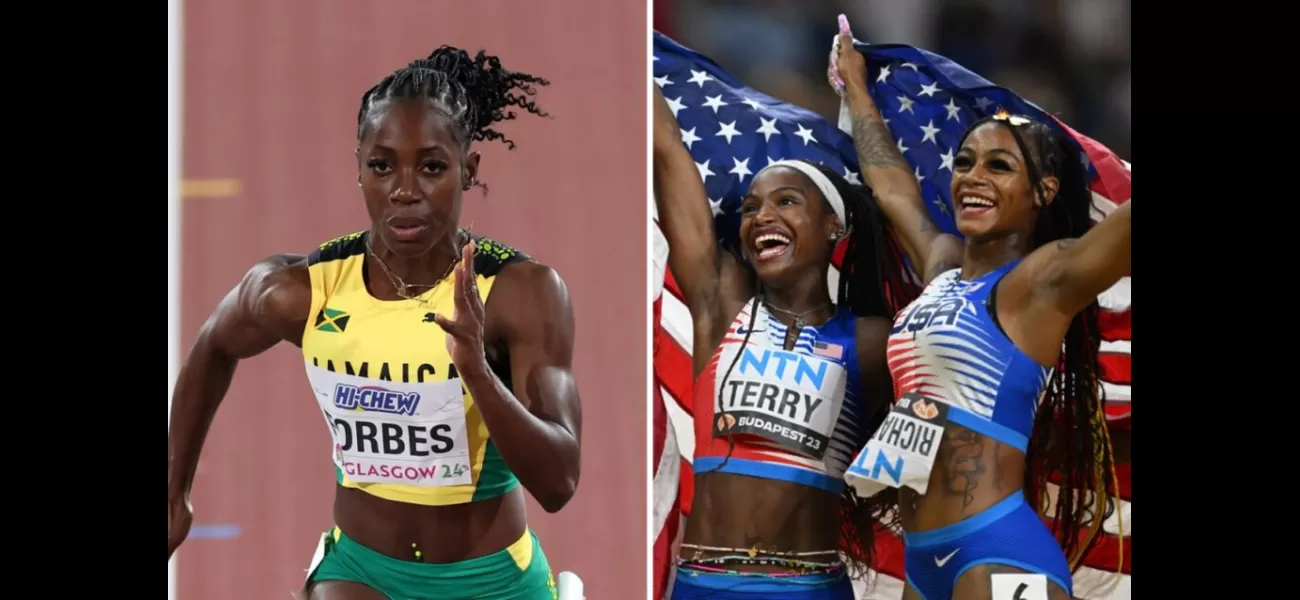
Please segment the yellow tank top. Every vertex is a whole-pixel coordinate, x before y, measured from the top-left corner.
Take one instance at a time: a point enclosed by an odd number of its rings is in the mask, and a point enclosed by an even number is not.
[[[308,378],[331,432],[338,483],[388,500],[425,505],[461,504],[501,496],[519,484],[497,451],[471,395],[464,389],[446,348],[444,331],[432,320],[431,313],[452,315],[454,278],[450,276],[416,300],[382,301],[371,296],[364,284],[363,270],[367,231],[343,236],[324,243],[308,257],[313,306],[301,341]],[[506,264],[529,259],[525,254],[486,238],[474,237],[477,250],[473,265],[481,298],[486,303],[497,274]],[[494,373],[510,388],[510,368],[490,362]]]

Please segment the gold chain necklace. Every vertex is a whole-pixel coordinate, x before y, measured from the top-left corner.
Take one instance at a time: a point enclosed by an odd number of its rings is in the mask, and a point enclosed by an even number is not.
[[[793,319],[793,324],[787,330],[783,345],[787,349],[793,348],[797,342],[799,334],[806,325],[805,318],[815,312],[825,309],[829,307],[833,309],[831,315],[832,319],[837,309],[832,303],[826,303],[805,311],[798,313],[776,306],[769,300],[765,296],[762,299],[763,304],[770,310],[781,313]]]
[[[424,300],[410,291],[414,288],[434,288],[443,282],[460,262],[464,243],[458,243],[456,254],[445,272],[433,282],[428,284],[409,284],[390,270],[389,268],[373,249],[371,242],[372,236],[367,235],[365,239],[367,252],[372,256],[393,285],[398,296],[403,299],[412,300],[425,304]],[[469,226],[463,230],[457,230],[457,237],[464,235],[467,243],[469,239]]]
[[[763,299],[764,304],[770,309],[791,317],[794,321],[792,328],[796,330],[801,329],[806,325],[805,317],[813,313],[834,306],[830,303],[824,304],[800,313],[796,313],[776,306],[766,299]]]

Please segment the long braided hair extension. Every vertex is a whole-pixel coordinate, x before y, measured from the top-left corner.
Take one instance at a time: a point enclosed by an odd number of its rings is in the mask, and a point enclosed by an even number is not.
[[[1053,480],[1059,487],[1052,516],[1055,520],[1054,530],[1073,569],[1079,565],[1103,524],[1118,506],[1110,497],[1119,492],[1114,455],[1104,414],[1104,392],[1100,383],[1098,303],[1094,300],[1084,311],[1074,317],[1065,336],[1064,351],[1045,388],[1030,443],[1025,484],[1026,495],[1038,511],[1045,513],[1051,504],[1048,482]],[[1082,237],[1091,226],[1091,195],[1079,150],[1052,127],[1021,117],[1009,117],[999,114],[974,123],[962,138],[989,121],[1010,130],[1025,160],[1031,186],[1043,198],[1043,176],[1054,176],[1060,181],[1056,198],[1039,212],[1032,243],[1034,249],[1061,239]]]
[[[481,51],[473,58],[463,49],[445,45],[433,51],[427,58],[414,61],[389,75],[363,94],[357,118],[358,125],[357,136],[360,141],[373,124],[374,117],[393,100],[428,99],[455,124],[454,131],[463,148],[467,148],[472,141],[501,141],[513,150],[516,144],[491,126],[496,123],[516,119],[516,113],[509,107],[518,107],[529,113],[544,117],[550,116],[529,99],[536,94],[538,86],[549,86],[549,80],[525,73],[509,71],[502,67],[499,58]]]
[[[854,316],[893,318],[898,310],[916,297],[920,289],[905,276],[904,254],[901,247],[889,232],[887,222],[873,200],[871,188],[849,183],[841,174],[820,164],[804,161],[816,168],[829,179],[844,201],[849,235],[845,243],[837,289],[837,307],[849,309]],[[846,487],[841,496],[841,523],[840,550],[849,557],[848,566],[853,576],[863,575],[872,564],[875,532],[879,520],[887,515],[893,506],[882,500],[862,500]],[[757,292],[749,307],[749,325],[742,341],[742,348],[748,344],[757,317],[762,288],[756,273],[751,270]],[[885,400],[880,411],[868,416],[863,431],[872,431],[883,422],[891,403]],[[728,452],[718,467],[707,472],[719,471],[729,460],[735,446],[733,434],[727,433]],[[725,388],[725,383],[739,360],[739,352],[723,374],[719,388]],[[725,420],[728,416],[719,393],[716,418]],[[832,211],[828,202],[823,198],[823,211]]]

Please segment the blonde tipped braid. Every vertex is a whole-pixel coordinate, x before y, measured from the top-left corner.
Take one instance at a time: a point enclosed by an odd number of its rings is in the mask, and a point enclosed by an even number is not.
[[[1095,468],[1092,474],[1093,504],[1092,510],[1094,517],[1082,542],[1076,549],[1069,562],[1072,570],[1079,567],[1093,541],[1103,528],[1107,506],[1113,501],[1108,489],[1114,489],[1113,504],[1116,510],[1119,530],[1118,564],[1117,572],[1122,572],[1124,561],[1124,547],[1123,543],[1124,527],[1118,477],[1116,466],[1114,449],[1105,417],[1103,396],[1099,393],[1095,396],[1098,402],[1089,424],[1094,430],[1100,433],[1102,443],[1094,449]],[[1110,481],[1106,477],[1106,465],[1110,466]]]

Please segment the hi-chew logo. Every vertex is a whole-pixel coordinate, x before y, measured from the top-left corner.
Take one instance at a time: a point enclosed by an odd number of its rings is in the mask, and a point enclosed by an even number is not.
[[[411,416],[415,414],[420,400],[420,395],[413,392],[409,393],[389,390],[376,386],[358,386],[342,383],[336,385],[334,396],[334,405],[340,409]]]

